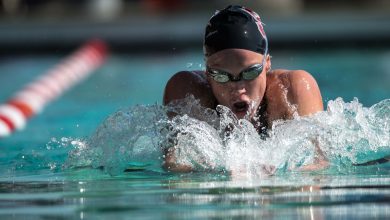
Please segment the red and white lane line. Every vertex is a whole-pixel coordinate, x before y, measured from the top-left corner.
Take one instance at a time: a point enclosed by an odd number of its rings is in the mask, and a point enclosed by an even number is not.
[[[24,128],[28,119],[33,116],[41,112],[48,103],[62,95],[67,90],[90,75],[96,69],[103,64],[107,54],[107,46],[103,41],[97,40],[93,40],[88,42],[73,54],[66,58],[60,63],[51,69],[34,81],[28,84],[21,90],[14,95],[7,103],[0,105],[0,138],[8,136],[13,132]]]

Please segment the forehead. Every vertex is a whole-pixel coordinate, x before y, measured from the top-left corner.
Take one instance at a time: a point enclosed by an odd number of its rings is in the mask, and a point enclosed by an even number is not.
[[[249,66],[257,63],[261,63],[262,59],[263,59],[263,55],[255,52],[243,49],[225,49],[214,54],[207,58],[206,59],[206,64],[211,67],[218,68],[216,67],[223,68],[228,68],[233,67],[240,68]]]

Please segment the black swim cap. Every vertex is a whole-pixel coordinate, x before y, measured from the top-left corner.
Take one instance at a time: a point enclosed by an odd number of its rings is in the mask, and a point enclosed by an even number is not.
[[[241,6],[231,5],[221,11],[217,11],[210,19],[205,31],[204,44],[204,54],[206,57],[225,49],[244,49],[256,52],[262,54],[266,54],[268,49],[268,43],[266,35],[264,31],[262,23],[258,14],[251,10]]]

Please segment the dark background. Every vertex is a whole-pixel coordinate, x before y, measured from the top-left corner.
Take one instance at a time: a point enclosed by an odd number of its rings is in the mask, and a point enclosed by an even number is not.
[[[65,52],[91,38],[98,37],[108,42],[112,50],[117,53],[140,53],[169,52],[174,48],[178,51],[190,48],[201,48],[204,27],[207,21],[216,9],[221,9],[230,4],[240,4],[248,7],[258,12],[266,25],[265,29],[270,41],[270,49],[298,48],[317,49],[331,47],[377,47],[381,48],[390,46],[390,1],[384,0],[268,0],[247,1],[217,0],[71,0],[0,0],[0,54],[25,53],[42,53]]]

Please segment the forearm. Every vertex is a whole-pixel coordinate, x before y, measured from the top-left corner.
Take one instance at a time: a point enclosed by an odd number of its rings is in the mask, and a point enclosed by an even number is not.
[[[164,153],[164,157],[163,168],[168,171],[175,172],[184,173],[193,171],[192,167],[187,165],[177,163],[177,161],[175,153],[175,149],[174,147],[170,147],[166,149]]]
[[[300,171],[313,171],[325,169],[329,167],[329,162],[325,155],[323,151],[321,150],[320,145],[317,139],[313,139],[312,142],[314,145],[315,154],[314,159],[312,164],[305,165],[299,168]]]

